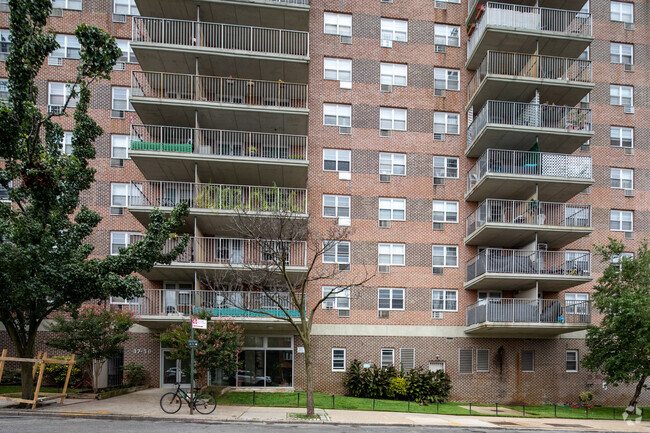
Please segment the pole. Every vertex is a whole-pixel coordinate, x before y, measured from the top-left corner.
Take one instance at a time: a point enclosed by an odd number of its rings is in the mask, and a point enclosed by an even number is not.
[[[193,401],[194,399],[194,393],[193,389],[194,385],[194,347],[191,347],[190,371],[190,392],[191,396],[190,400]],[[194,341],[194,329],[192,325],[191,318],[190,319],[191,334],[190,339]],[[190,415],[193,415],[193,404],[190,404]]]

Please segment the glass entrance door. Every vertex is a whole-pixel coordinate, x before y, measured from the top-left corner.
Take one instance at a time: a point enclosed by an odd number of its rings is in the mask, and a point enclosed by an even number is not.
[[[190,360],[188,359],[179,360],[169,359],[170,349],[162,349],[162,360],[161,364],[162,368],[162,386],[173,386],[177,383],[181,383],[183,385],[189,385],[190,379]]]

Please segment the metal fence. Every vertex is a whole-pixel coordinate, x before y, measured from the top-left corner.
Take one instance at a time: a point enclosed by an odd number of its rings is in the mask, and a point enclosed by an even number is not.
[[[576,323],[589,324],[591,320],[591,308],[590,301],[570,301],[543,299],[504,298],[484,299],[466,307],[466,325],[470,326],[479,323],[491,322],[506,323]]]

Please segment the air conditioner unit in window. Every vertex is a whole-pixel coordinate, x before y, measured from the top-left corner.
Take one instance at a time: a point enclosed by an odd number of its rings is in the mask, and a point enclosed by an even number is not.
[[[339,309],[338,312],[338,317],[340,317],[345,318],[350,317],[350,310],[348,309]]]
[[[633,106],[624,106],[624,113],[629,114],[634,114],[635,111]]]
[[[113,70],[116,71],[124,71],[126,66],[126,63],[124,62],[115,62],[117,63],[113,66]]]
[[[440,222],[433,222],[433,230],[444,230],[444,223]]]
[[[439,133],[434,133],[434,141],[445,141],[445,134]]]
[[[340,126],[339,129],[339,134],[344,135],[350,135],[351,133],[351,127],[346,127]]]
[[[50,16],[53,17],[63,17],[63,9],[59,8],[53,8],[51,11]]]
[[[349,172],[339,172],[339,180],[351,180],[351,173]]]
[[[432,319],[443,319],[443,312],[437,311],[433,311],[432,314]]]
[[[583,144],[582,146],[581,144],[580,151],[583,152],[590,152],[590,144]]]
[[[380,182],[388,183],[391,182],[391,175],[387,174],[380,174],[379,179]]]
[[[624,154],[627,155],[634,155],[634,148],[624,148]]]
[[[385,274],[390,273],[390,266],[388,265],[379,265],[378,268],[378,273],[383,273]]]
[[[634,197],[635,195],[635,190],[633,189],[625,189],[624,192],[624,196],[627,197]]]
[[[390,314],[389,310],[379,310],[378,313],[378,318],[388,319],[390,315]]]
[[[48,65],[53,66],[62,66],[63,62],[62,63],[63,58],[62,57],[58,57],[48,56]]]
[[[113,14],[112,17],[112,22],[117,23],[126,23],[126,15],[120,14]]]
[[[111,110],[111,118],[122,119],[126,118],[125,117],[125,111],[119,110]]]
[[[625,236],[624,234],[625,239],[632,240],[634,239],[634,232],[625,232]]]
[[[348,217],[339,217],[338,220],[338,225],[341,226],[350,226],[351,224],[351,219]]]
[[[124,159],[111,158],[110,161],[110,166],[113,167],[124,167]]]
[[[634,23],[624,23],[624,30],[635,30],[635,26]]]
[[[436,44],[434,49],[435,53],[446,53],[446,46],[444,45],[440,45]]]
[[[442,267],[433,267],[432,269],[432,273],[435,275],[442,275],[443,273],[444,268]]]
[[[445,178],[441,177],[434,177],[433,180],[433,185],[441,186],[439,185],[445,185]]]
[[[634,65],[632,64],[624,64],[624,71],[627,72],[634,72]]]
[[[434,89],[434,96],[441,97],[446,97],[446,90],[444,89]]]
[[[110,207],[110,215],[124,215],[124,208],[122,207]]]
[[[389,220],[379,220],[379,228],[391,228],[391,221]]]
[[[388,48],[392,48],[392,40],[388,40],[382,39],[381,42],[381,47]]]
[[[63,107],[59,105],[48,105],[47,110],[49,115],[50,114],[55,114],[57,115],[62,113]]]
[[[352,37],[350,36],[341,35],[340,38],[340,43],[343,44],[352,44]]]
[[[380,91],[383,92],[387,93],[392,92],[392,87],[394,87],[390,84],[381,84],[380,87]]]
[[[324,309],[333,309],[334,307],[334,301],[330,300],[327,300],[323,302],[323,305]]]
[[[435,1],[434,4],[434,8],[439,9],[447,9],[447,2],[439,1]]]
[[[342,89],[345,89],[350,90],[352,87],[352,82],[350,81],[340,81],[339,87]]]
[[[384,137],[388,138],[392,136],[392,131],[387,129],[380,129],[380,137]]]
[[[338,264],[338,270],[341,271],[349,271],[350,269],[350,264],[348,263],[342,263]]]

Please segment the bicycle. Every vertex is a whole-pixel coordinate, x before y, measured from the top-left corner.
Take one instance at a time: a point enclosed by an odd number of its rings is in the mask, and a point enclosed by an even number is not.
[[[205,415],[212,413],[216,408],[216,399],[211,395],[206,393],[198,395],[201,387],[195,388],[195,393],[191,395],[181,389],[180,383],[176,383],[177,387],[176,392],[169,392],[163,395],[160,400],[161,409],[166,413],[173,414],[179,411],[182,405],[183,400],[190,406],[194,408],[198,412]]]

